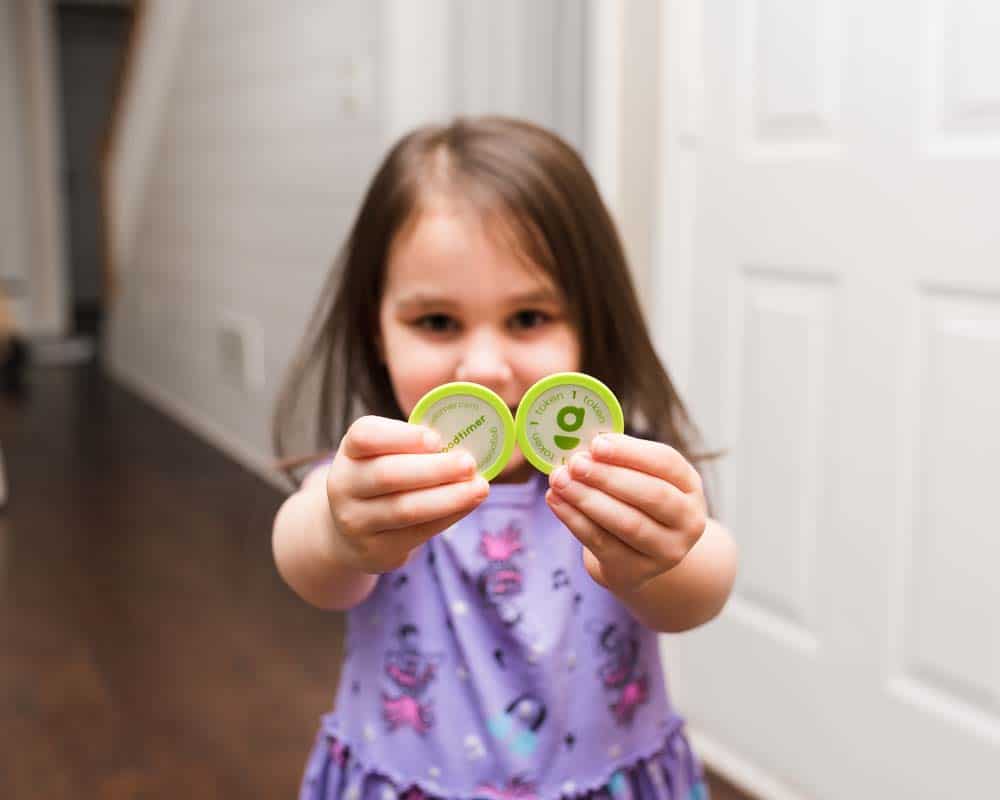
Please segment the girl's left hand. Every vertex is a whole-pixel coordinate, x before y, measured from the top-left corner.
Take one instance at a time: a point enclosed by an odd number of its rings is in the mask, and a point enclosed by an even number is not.
[[[593,579],[617,595],[629,595],[645,583],[679,564],[704,533],[708,520],[706,503],[700,476],[691,464],[676,450],[664,444],[619,434],[601,434],[591,443],[590,452],[582,451],[575,454],[566,467],[560,467],[552,473],[546,499],[551,509],[584,546],[584,565]]]

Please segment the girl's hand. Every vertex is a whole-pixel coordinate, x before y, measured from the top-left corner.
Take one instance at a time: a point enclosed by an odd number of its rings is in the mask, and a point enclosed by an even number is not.
[[[707,525],[707,507],[699,474],[679,452],[667,445],[618,434],[604,434],[595,438],[588,452],[577,452],[568,464],[552,473],[546,499],[555,514],[584,545],[584,565],[593,579],[617,595],[626,595],[680,563],[702,535]]]
[[[441,442],[439,435],[430,429],[383,417],[366,416],[357,420],[345,434],[327,475],[326,490],[335,529],[334,550],[344,563],[365,573],[382,573],[403,567],[413,549],[456,522],[475,508],[490,493],[487,481],[477,474],[474,458],[465,451],[440,452]]]

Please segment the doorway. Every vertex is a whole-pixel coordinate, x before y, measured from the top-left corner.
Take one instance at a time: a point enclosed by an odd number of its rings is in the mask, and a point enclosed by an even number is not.
[[[108,133],[123,61],[134,17],[132,2],[96,2],[59,0],[55,6],[63,154],[62,188],[66,226],[70,320],[71,331],[75,336],[99,340],[108,297],[108,279],[105,248],[106,234],[101,204],[101,178],[103,146]]]

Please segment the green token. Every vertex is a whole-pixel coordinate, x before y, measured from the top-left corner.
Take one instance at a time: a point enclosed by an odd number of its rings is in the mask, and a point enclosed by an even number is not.
[[[514,446],[514,419],[506,404],[496,393],[481,385],[469,382],[453,382],[436,387],[419,400],[409,418],[409,422],[432,428],[440,434],[444,443],[441,452],[448,452],[457,447],[468,451],[475,458],[478,472],[487,480],[491,480],[500,473],[511,457]]]
[[[518,407],[515,425],[518,444],[524,455],[530,463],[545,474],[550,474],[558,465],[566,464],[575,451],[588,449],[592,439],[601,433],[624,433],[624,420],[621,407],[616,397],[606,385],[591,376],[574,372],[553,374],[539,381],[526,392]]]

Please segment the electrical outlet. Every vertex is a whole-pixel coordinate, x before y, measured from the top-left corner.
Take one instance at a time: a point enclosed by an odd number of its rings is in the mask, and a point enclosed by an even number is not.
[[[371,59],[358,53],[344,58],[339,62],[333,72],[335,91],[339,101],[340,112],[344,117],[355,118],[368,112],[373,104],[372,72],[373,68]]]
[[[259,341],[255,324],[247,317],[231,313],[225,313],[220,315],[216,339],[218,363],[221,377],[230,385],[244,391],[256,390],[261,385],[258,364]]]

